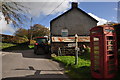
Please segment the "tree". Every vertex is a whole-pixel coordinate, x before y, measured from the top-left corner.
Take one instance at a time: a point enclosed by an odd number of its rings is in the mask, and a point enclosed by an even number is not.
[[[34,37],[45,36],[49,36],[50,32],[51,31],[47,28],[39,24],[35,24],[32,28],[32,35],[33,33],[32,38]]]
[[[25,22],[27,18],[28,19],[26,15],[25,14],[25,10],[22,10],[26,8],[27,9],[28,8],[20,4],[22,3],[19,2],[2,2],[2,12],[4,16],[6,21],[7,21],[7,24],[11,24],[9,23],[12,22],[14,26],[19,26],[19,24],[23,24],[24,20]],[[26,11],[27,11],[28,10],[26,10]]]
[[[36,37],[45,36],[49,36],[50,32],[49,29],[39,24],[35,24],[32,28],[27,30],[22,28],[18,29],[14,34],[15,36],[22,37],[29,39],[30,39],[30,38],[32,34],[32,38]]]
[[[28,39],[29,39],[30,36],[28,34],[28,30],[26,29],[20,28],[13,34],[18,37],[22,37]]]

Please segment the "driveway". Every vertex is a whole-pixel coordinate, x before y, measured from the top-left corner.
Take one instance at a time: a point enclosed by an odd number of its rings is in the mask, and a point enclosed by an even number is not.
[[[25,79],[27,80],[31,79],[29,80],[34,80],[39,79],[37,80],[53,79],[57,80],[58,79],[68,79],[68,78],[64,73],[64,69],[61,64],[58,63],[54,61],[50,60],[48,55],[37,55],[33,54],[33,50],[24,50],[22,51],[18,51],[6,52],[2,52],[2,76],[3,80],[21,80]]]

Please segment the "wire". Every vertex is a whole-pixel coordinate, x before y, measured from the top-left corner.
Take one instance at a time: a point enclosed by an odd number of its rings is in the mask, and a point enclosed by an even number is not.
[[[41,20],[39,21],[42,22],[49,16],[58,8],[62,5],[65,0],[62,2],[54,9],[47,15]]]

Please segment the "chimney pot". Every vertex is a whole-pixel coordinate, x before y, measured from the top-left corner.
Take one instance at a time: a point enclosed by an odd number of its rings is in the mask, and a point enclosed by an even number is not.
[[[78,3],[76,2],[72,2],[72,8],[78,8]]]

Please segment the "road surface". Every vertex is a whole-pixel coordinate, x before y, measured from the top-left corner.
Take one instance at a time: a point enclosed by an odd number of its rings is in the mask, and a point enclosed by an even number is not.
[[[59,80],[65,79],[65,80],[69,78],[64,74],[64,70],[61,64],[58,63],[49,59],[47,55],[37,55],[33,54],[33,50],[22,50],[24,51],[20,51],[6,52],[2,52],[2,76],[3,80],[21,80],[25,79],[27,80],[31,79],[29,80],[34,80],[39,79],[37,80],[54,79],[56,80],[61,79]]]

